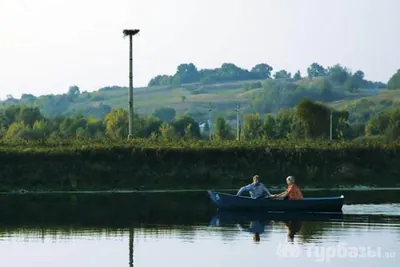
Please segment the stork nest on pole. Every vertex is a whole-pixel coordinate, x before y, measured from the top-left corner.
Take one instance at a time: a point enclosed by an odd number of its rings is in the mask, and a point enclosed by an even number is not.
[[[127,29],[123,30],[124,37],[138,34],[140,30],[138,29]]]

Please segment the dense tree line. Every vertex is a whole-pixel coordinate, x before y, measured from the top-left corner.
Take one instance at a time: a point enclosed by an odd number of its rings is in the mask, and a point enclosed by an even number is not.
[[[210,69],[203,69],[199,70],[192,62],[178,65],[175,75],[159,75],[153,78],[149,82],[148,86],[171,85],[176,85],[195,83],[207,84],[219,82],[228,82],[249,80],[281,79],[295,81],[299,81],[302,77],[299,70],[293,75],[285,69],[276,71],[272,76],[273,67],[265,63],[261,63],[256,65],[250,70],[239,67],[232,63],[223,63],[220,68]],[[373,82],[364,79],[364,74],[360,69],[354,73],[339,64],[326,68],[317,63],[312,63],[307,70],[308,78],[325,77],[329,79],[334,85],[343,85],[350,90],[355,90],[359,88],[383,88],[387,85],[381,82]]]
[[[167,75],[159,75],[150,80],[148,86],[169,85],[175,85],[195,83],[209,84],[219,82],[240,81],[256,79],[267,79],[271,77],[271,72],[273,68],[267,64],[264,63],[255,65],[250,71],[239,67],[231,63],[223,63],[220,68],[212,69],[206,69],[198,70],[196,66],[192,63],[187,64],[182,64],[178,66],[175,74],[171,76]]]
[[[228,62],[217,69],[198,70],[193,64],[183,64],[178,67],[176,74],[168,78],[168,83],[161,82],[162,76],[153,85],[175,83],[196,83],[184,87],[194,94],[216,89],[211,85],[199,85],[198,82],[223,82],[243,80],[237,88],[243,88],[244,92],[251,91],[249,95],[250,101],[244,108],[241,134],[244,139],[265,138],[326,138],[328,126],[320,124],[324,131],[311,128],[307,123],[307,117],[312,120],[327,123],[326,108],[316,109],[320,118],[312,117],[316,114],[298,108],[307,103],[308,107],[317,101],[328,102],[342,99],[361,88],[381,88],[386,86],[382,83],[365,80],[363,72],[359,70],[353,73],[339,64],[326,68],[316,63],[310,65],[304,78],[298,70],[294,75],[285,70],[280,70],[272,74],[273,68],[267,64],[258,64],[250,70],[242,69]],[[111,107],[102,103],[104,96],[83,91],[78,86],[72,85],[65,94],[36,97],[30,94],[24,94],[19,101],[11,96],[1,103],[3,106],[0,111],[0,137],[8,139],[18,138],[29,139],[58,138],[126,138],[128,131],[128,115],[126,110]],[[352,138],[360,136],[384,136],[388,138],[397,138],[396,111],[400,106],[396,101],[384,100],[378,102],[362,99],[346,106],[347,115],[335,115],[335,138]],[[204,137],[201,133],[199,123],[207,120],[207,112],[189,105],[185,116],[178,115],[174,108],[158,106],[151,116],[139,116],[135,113],[135,137],[170,138],[206,138],[210,125],[206,124]],[[211,129],[214,139],[235,139],[236,133],[232,121],[237,117],[230,107],[224,106],[230,110],[216,110]],[[400,89],[400,69],[391,78],[388,83],[388,89]],[[113,91],[122,87],[112,86],[103,88],[98,91]],[[87,104],[95,101],[96,105]],[[303,102],[305,98],[311,102]],[[182,98],[182,104],[187,100]]]
[[[78,114],[71,116],[61,115],[49,118],[45,117],[40,113],[39,108],[20,105],[13,105],[0,110],[0,138],[9,139],[24,139],[29,140],[52,139],[65,139],[74,138],[89,139],[93,138],[98,139],[104,138],[117,139],[125,139],[128,135],[128,111],[120,108],[113,109],[101,120],[96,119]],[[138,114],[134,114],[134,136],[140,138],[158,137],[173,138],[200,138],[200,131],[198,123],[188,116],[176,117],[174,113],[171,117],[166,116],[170,110],[166,108],[163,110],[156,110],[153,116],[138,116]]]
[[[336,90],[330,81],[323,77],[310,81],[297,83],[283,80],[268,80],[263,83],[262,90],[252,95],[250,103],[250,112],[256,112],[262,114],[279,112],[280,109],[285,108],[292,108],[303,98],[308,98],[315,101],[324,101],[328,102],[342,99],[346,96],[343,90]]]
[[[357,92],[361,89],[384,88],[385,84],[378,82],[372,82],[364,79],[364,73],[359,70],[353,74],[346,68],[338,64],[326,69],[317,63],[314,63],[307,69],[308,77],[302,78],[300,72],[297,72],[293,78],[290,73],[282,70],[274,74],[275,79],[268,79],[262,83],[262,90],[252,95],[248,112],[257,112],[261,114],[278,112],[283,108],[293,108],[302,98],[308,98],[314,101],[330,102],[346,98],[348,93],[353,93]]]
[[[94,104],[90,102],[97,102],[107,100],[102,96],[87,92],[81,92],[79,87],[75,85],[71,85],[66,93],[57,95],[50,94],[37,97],[31,94],[22,94],[21,99],[16,99],[9,95],[8,95],[6,100],[0,102],[0,104],[4,107],[15,105],[38,106],[42,115],[48,117],[54,117],[58,115],[62,115],[71,116],[76,114],[80,114],[86,116],[91,116],[97,119],[102,119],[107,113],[111,111],[112,107],[101,102]],[[106,87],[99,90],[114,90],[122,87]]]
[[[400,108],[393,107],[371,116],[364,122],[351,121],[351,117],[349,111],[335,111],[320,103],[315,102],[303,97],[294,108],[281,110],[275,114],[269,113],[262,117],[257,113],[246,113],[241,118],[241,138],[246,140],[263,139],[328,139],[330,134],[330,117],[332,111],[333,139],[353,139],[363,136],[367,137],[377,136],[393,140],[400,137]],[[79,114],[71,116],[62,115],[49,118],[42,115],[37,107],[33,107],[18,105],[14,105],[0,110],[0,137],[7,140],[20,139],[32,140],[51,139],[68,139],[72,138],[87,139],[126,139],[128,135],[128,112],[120,108],[113,109],[101,120]],[[231,140],[236,138],[236,128],[222,116],[215,117],[211,126],[207,124],[201,132],[199,123],[189,116],[176,116],[176,110],[166,107],[156,109],[152,116],[140,116],[134,113],[134,136],[138,138],[146,138],[176,140],[181,139],[207,139],[209,135],[207,131],[212,130],[212,138],[216,140]]]

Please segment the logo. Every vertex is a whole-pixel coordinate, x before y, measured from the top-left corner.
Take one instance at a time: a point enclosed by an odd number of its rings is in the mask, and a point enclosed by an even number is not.
[[[290,258],[296,258],[300,256],[301,255],[301,251],[299,246],[297,245],[286,243],[283,244],[280,242],[277,248],[276,253],[279,257]]]
[[[279,243],[277,248],[276,253],[279,257],[290,258],[297,258],[301,256],[312,259],[319,262],[329,262],[333,259],[338,258],[373,258],[390,259],[394,259],[396,256],[394,251],[383,251],[382,247],[358,246],[349,246],[345,243],[340,243],[336,245],[327,246],[312,244],[301,247],[299,245],[287,243],[283,244]]]

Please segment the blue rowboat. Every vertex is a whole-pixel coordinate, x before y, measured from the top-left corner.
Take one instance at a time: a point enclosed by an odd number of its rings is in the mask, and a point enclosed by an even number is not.
[[[218,209],[225,210],[255,210],[278,211],[311,212],[341,212],[344,200],[344,196],[334,197],[323,197],[305,198],[302,200],[285,200],[281,198],[265,198],[255,199],[245,196],[239,196],[230,194],[211,191],[207,191],[212,202]]]

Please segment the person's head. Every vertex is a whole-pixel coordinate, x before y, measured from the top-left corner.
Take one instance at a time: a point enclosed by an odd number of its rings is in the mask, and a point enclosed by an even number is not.
[[[295,183],[295,178],[292,176],[288,176],[286,179],[287,184],[290,185]]]
[[[258,183],[259,181],[259,175],[255,175],[254,177],[253,175],[253,183]]]

